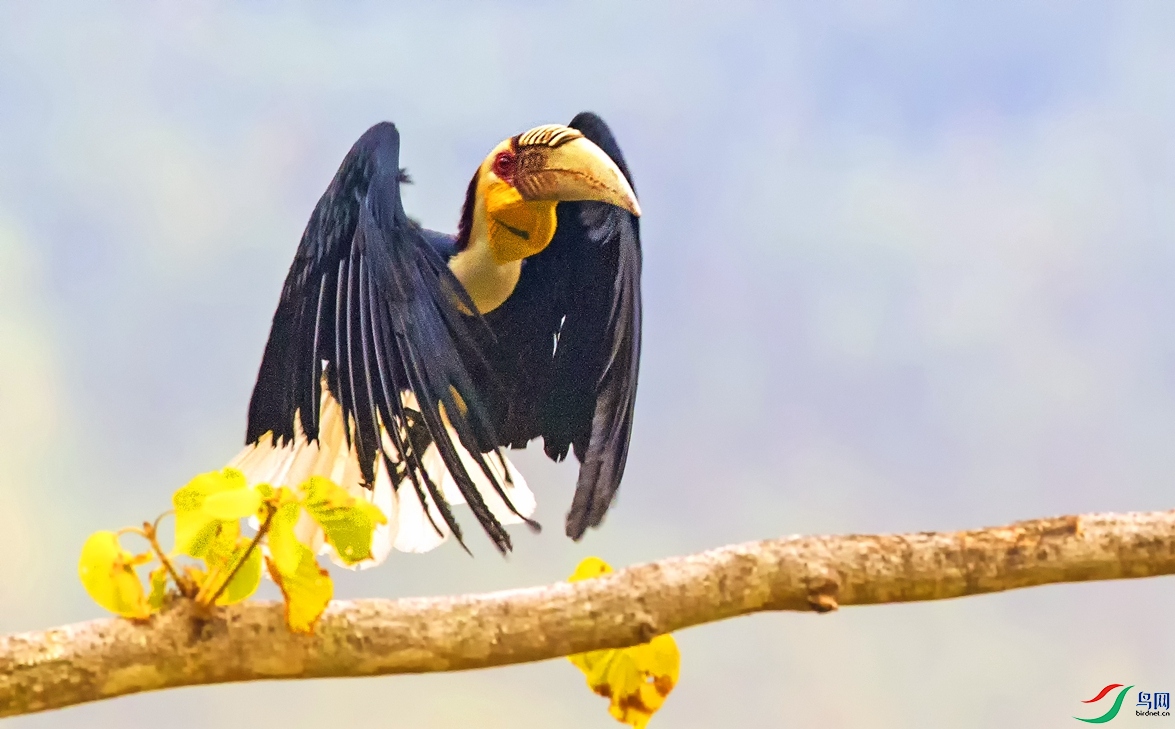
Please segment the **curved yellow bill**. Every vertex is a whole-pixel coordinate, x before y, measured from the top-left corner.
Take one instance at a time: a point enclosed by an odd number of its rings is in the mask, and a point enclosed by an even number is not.
[[[525,201],[578,201],[587,200],[603,202],[619,207],[637,216],[641,215],[640,207],[633,189],[619,168],[607,154],[594,143],[581,136],[554,147],[537,145],[519,150],[519,165],[514,184]]]

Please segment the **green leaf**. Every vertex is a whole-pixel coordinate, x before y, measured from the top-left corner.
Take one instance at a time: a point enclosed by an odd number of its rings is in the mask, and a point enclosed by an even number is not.
[[[133,567],[150,559],[150,555],[137,556],[123,549],[119,543],[117,534],[109,531],[100,531],[91,535],[83,546],[79,562],[79,577],[88,594],[102,607],[124,617],[140,619],[148,617],[154,612],[147,602],[142,584]]]
[[[319,476],[313,476],[299,487],[303,495],[302,505],[310,515],[322,528],[327,541],[331,544],[341,559],[349,565],[371,558],[371,544],[376,526],[387,522],[383,513],[371,503],[353,496],[344,489],[327,479]]]
[[[267,562],[270,574],[281,590],[285,599],[286,620],[289,627],[293,632],[313,633],[315,625],[333,596],[333,584],[328,572],[319,566],[312,552],[301,544],[300,557],[295,570],[286,572],[278,569],[276,562],[270,558]]]
[[[175,542],[176,551],[198,558],[202,558],[213,540],[217,536],[219,524],[225,520],[209,512],[204,508],[209,497],[229,492],[244,492],[249,491],[244,475],[235,469],[226,468],[221,471],[202,474],[195,477],[188,484],[173,495],[173,504],[176,513]],[[231,501],[232,497],[227,497],[227,501]]]
[[[665,634],[653,638],[650,642],[622,649],[606,649],[570,655],[568,659],[582,671],[592,691],[610,700],[609,712],[618,721],[640,729],[646,726],[652,715],[660,708],[678,680],[680,669],[680,654],[672,635]],[[596,577],[612,572],[611,566],[598,558],[590,557],[581,562],[569,581],[577,581]]]

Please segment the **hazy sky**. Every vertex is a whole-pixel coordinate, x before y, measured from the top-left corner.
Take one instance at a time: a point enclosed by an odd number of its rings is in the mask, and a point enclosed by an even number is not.
[[[629,472],[605,527],[574,545],[561,536],[575,471],[530,452],[517,458],[538,494],[542,536],[517,533],[517,553],[503,561],[479,535],[472,560],[451,544],[429,555],[397,555],[379,570],[335,575],[340,597],[474,592],[557,581],[588,553],[623,564],[779,534],[967,528],[1064,513],[1172,508],[1175,446],[1175,5],[1137,2],[550,3],[0,2],[0,552],[0,631],[28,630],[102,615],[78,584],[75,559],[87,533],[152,518],[191,475],[221,466],[241,446],[247,402],[280,286],[306,218],[350,144],[372,123],[389,118],[401,127],[409,212],[431,227],[453,230],[466,183],[483,156],[502,138],[591,108],[611,123],[633,170],[643,207],[645,348]],[[1162,579],[1047,588],[933,604],[846,609],[831,615],[763,615],[680,632],[683,678],[653,727],[1065,727],[1103,684],[1175,691],[1175,581]],[[561,661],[465,674],[243,685],[148,694],[9,722],[20,729],[78,727],[608,727],[613,723],[571,664]]]

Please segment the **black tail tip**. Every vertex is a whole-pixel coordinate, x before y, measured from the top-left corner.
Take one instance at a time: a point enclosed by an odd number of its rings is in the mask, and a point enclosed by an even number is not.
[[[586,519],[581,515],[575,515],[569,514],[566,524],[565,533],[567,537],[577,542],[583,537],[589,525]]]

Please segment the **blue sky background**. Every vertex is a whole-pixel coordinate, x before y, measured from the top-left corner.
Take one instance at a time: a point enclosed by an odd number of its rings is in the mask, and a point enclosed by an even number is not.
[[[398,555],[378,571],[336,575],[339,597],[464,593],[561,580],[588,553],[620,565],[780,534],[958,529],[1064,513],[1172,508],[1175,457],[1175,11],[1170,3],[848,1],[840,3],[670,2],[489,3],[27,2],[0,2],[0,555],[0,631],[28,630],[101,616],[76,579],[76,555],[88,532],[135,523],[166,509],[172,490],[233,456],[243,437],[245,409],[281,282],[308,214],[349,146],[374,121],[395,120],[415,184],[405,196],[409,211],[429,226],[452,231],[471,171],[500,138],[592,108],[612,124],[631,164],[645,211],[645,353],[629,472],[606,527],[574,545],[560,534],[575,471],[528,452],[517,459],[538,493],[542,536],[519,532],[517,553],[503,561],[477,536],[472,560],[451,544],[427,556]],[[654,727],[1069,727],[1083,700],[1111,681],[1156,691],[1175,690],[1175,581],[1162,579],[1047,588],[933,604],[852,608],[830,615],[763,615],[680,632],[682,679]],[[570,663],[558,662],[453,675],[239,685],[156,693],[10,721],[21,729],[238,725],[300,727],[612,727],[611,718]]]

